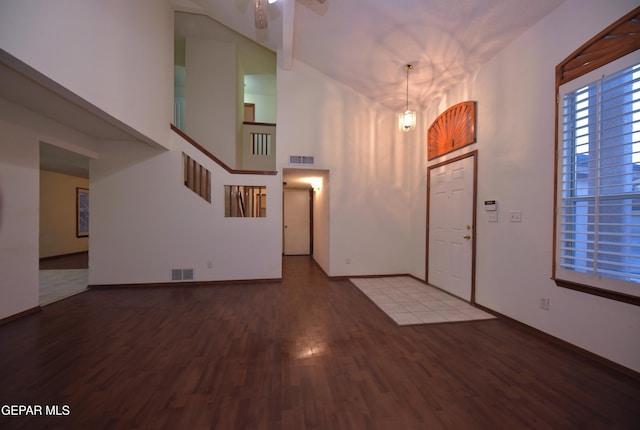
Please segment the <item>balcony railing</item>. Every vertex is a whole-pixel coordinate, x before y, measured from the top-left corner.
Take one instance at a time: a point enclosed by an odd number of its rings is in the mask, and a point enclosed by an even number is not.
[[[240,168],[246,170],[261,170],[268,171],[275,170],[276,162],[276,124],[266,123],[244,122],[243,127],[242,146],[241,163]]]

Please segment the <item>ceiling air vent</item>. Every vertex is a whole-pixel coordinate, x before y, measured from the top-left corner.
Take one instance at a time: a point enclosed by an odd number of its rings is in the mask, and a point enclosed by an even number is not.
[[[313,165],[314,163],[314,156],[306,156],[294,155],[290,155],[289,158],[289,165]]]

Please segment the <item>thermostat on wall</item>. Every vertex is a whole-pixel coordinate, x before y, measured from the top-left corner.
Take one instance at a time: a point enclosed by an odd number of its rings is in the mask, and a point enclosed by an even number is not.
[[[484,206],[486,211],[496,211],[497,209],[497,204],[495,200],[488,200],[484,201]]]

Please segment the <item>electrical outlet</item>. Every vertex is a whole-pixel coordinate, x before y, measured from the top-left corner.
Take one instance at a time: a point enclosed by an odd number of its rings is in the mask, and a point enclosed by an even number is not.
[[[544,310],[549,310],[550,308],[550,299],[548,298],[541,298],[540,301],[540,308]]]
[[[207,264],[207,269],[212,269],[213,267],[213,263],[212,261],[208,261]]]
[[[351,265],[351,258],[347,257],[345,260],[345,264],[349,265],[350,263]]]
[[[509,221],[512,222],[521,222],[521,211],[519,210],[510,210],[509,213]]]

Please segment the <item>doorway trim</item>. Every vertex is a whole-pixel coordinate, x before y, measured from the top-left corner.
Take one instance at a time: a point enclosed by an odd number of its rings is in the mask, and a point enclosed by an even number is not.
[[[445,161],[427,167],[426,218],[426,238],[425,269],[425,281],[429,284],[429,243],[430,221],[430,212],[431,170],[471,157],[473,157],[474,176],[473,177],[472,198],[473,202],[472,217],[473,228],[471,232],[472,236],[472,242],[471,281],[471,297],[470,304],[475,305],[476,303],[475,298],[476,288],[475,284],[476,264],[477,220],[477,179],[478,151],[474,150]]]

